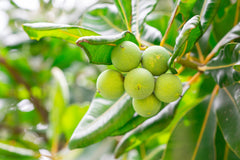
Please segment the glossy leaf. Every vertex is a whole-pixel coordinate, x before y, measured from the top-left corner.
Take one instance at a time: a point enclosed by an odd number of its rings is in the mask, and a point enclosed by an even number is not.
[[[132,130],[123,136],[121,140],[118,144],[115,150],[115,157],[118,157],[123,154],[123,153],[133,149],[134,148],[138,146],[145,140],[155,133],[156,133],[162,130],[167,127],[173,118],[176,111],[178,105],[182,98],[179,98],[177,101],[170,103],[166,106],[156,115],[150,118],[137,127],[136,129]],[[185,88],[183,95],[186,92],[188,88]]]
[[[230,43],[225,46],[224,49],[221,49],[219,54],[208,63],[206,69],[206,74],[210,74],[213,77],[217,84],[221,85],[219,86],[221,87],[225,86],[230,85],[240,80],[240,72],[239,72],[232,67],[239,62],[240,62],[240,53],[239,55],[240,49],[240,43],[236,44],[237,43]]]
[[[214,18],[217,13],[218,9],[220,5],[221,0],[206,0],[205,4],[202,9],[201,17],[200,17],[202,29],[204,33],[212,22]]]
[[[206,98],[206,99],[191,110],[180,120],[176,127],[173,131],[167,145],[167,149],[165,151],[163,160],[174,160],[180,157],[184,157],[186,159],[207,159],[211,160],[215,159],[215,153],[214,142],[216,126],[216,119],[212,108],[206,122],[204,123],[205,116],[207,111],[210,97]],[[201,130],[205,127],[202,133]]]
[[[149,118],[143,117],[141,116],[137,114],[138,115],[136,115],[131,119],[123,126],[120,128],[119,128],[112,133],[111,136],[123,135],[124,134],[135,128]]]
[[[223,136],[220,128],[218,127],[217,126],[217,130],[215,138],[216,154],[216,159],[219,160],[239,160],[239,159],[229,147],[225,140]]]
[[[235,84],[227,87],[223,87],[223,88],[219,90],[219,93],[215,100],[213,104],[217,117],[218,123],[220,127],[223,134],[224,138],[230,147],[236,155],[240,158],[240,141],[239,137],[240,133],[240,83]]]
[[[114,47],[115,46],[123,41],[131,41],[135,43],[135,44],[139,44],[138,43],[134,35],[131,33],[127,31],[125,31],[120,34],[116,35],[106,36],[88,36],[79,38],[76,43],[77,43],[77,45],[83,48],[89,57],[90,63],[101,64],[111,64],[111,52]]]
[[[115,5],[106,3],[104,4],[97,4],[92,6],[84,15],[81,22],[81,26],[88,29],[93,30],[98,33],[102,35],[108,35],[117,34],[123,31],[124,30],[126,30],[126,27],[124,27],[123,22],[121,18],[118,13],[118,11]]]
[[[83,121],[79,123],[79,124],[75,130],[70,140],[69,145],[70,149],[85,147],[92,144],[96,143],[102,140],[111,134],[112,132],[121,127],[128,121],[133,117],[134,111],[132,105],[132,99],[126,94],[124,94],[124,95],[111,105],[107,105],[100,103],[102,102],[106,102],[106,100],[102,98],[98,98],[94,100],[99,102],[97,106],[93,105],[90,106],[89,112],[87,112],[83,119]],[[94,114],[92,110],[96,108],[99,107],[99,114],[96,110]],[[95,115],[97,117],[96,119],[93,115],[91,119],[91,114]],[[92,112],[90,112],[90,108],[91,110]]]
[[[152,12],[156,5],[158,1],[159,0],[132,0],[132,32],[137,35],[138,35],[141,30],[145,20],[148,15]]]
[[[126,27],[127,28],[131,28],[132,14],[132,9],[131,2],[133,1],[129,0],[114,0],[116,7],[117,7],[120,14],[124,23],[125,23]]]
[[[175,73],[174,68],[173,70],[172,65],[176,57],[180,56],[180,57],[184,55],[186,53],[191,50],[197,40],[198,40],[202,33],[200,22],[200,18],[198,15],[193,17],[189,20],[188,20],[179,34],[176,40],[176,43],[174,47],[174,51],[172,56],[170,58],[168,64],[170,68],[171,71]]]
[[[61,24],[47,23],[26,23],[22,25],[25,32],[26,32],[31,39],[39,40],[44,37],[53,37],[62,39],[74,44],[79,37],[88,36],[95,36],[99,35],[95,32],[78,26],[65,25]]]

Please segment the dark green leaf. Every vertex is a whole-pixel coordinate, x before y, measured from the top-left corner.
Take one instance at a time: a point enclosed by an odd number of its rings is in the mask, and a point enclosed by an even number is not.
[[[176,111],[178,105],[182,98],[179,98],[178,100],[169,104],[164,108],[156,115],[150,118],[137,127],[136,129],[132,130],[123,136],[121,140],[117,146],[115,150],[115,157],[118,157],[125,152],[126,152],[140,145],[143,141],[147,139],[152,135],[162,130],[167,127],[173,118]],[[188,87],[186,87],[183,94],[187,91]]]
[[[212,108],[208,117],[205,116],[208,109],[209,97],[203,101],[187,113],[179,122],[176,127],[173,131],[167,145],[164,156],[163,160],[174,160],[180,157],[184,157],[184,159],[207,159],[211,160],[215,159],[215,151],[214,142],[216,126],[216,119]],[[205,124],[204,122],[204,118],[208,118]],[[201,130],[205,127],[202,133]]]
[[[144,22],[147,16],[152,12],[156,5],[158,1],[159,0],[132,0],[132,32],[137,35],[138,35],[142,28]]]
[[[210,74],[214,79],[216,82],[216,83],[220,85],[220,87],[230,85],[240,80],[240,72],[239,72],[232,67],[237,64],[240,60],[240,53],[239,55],[240,49],[240,43],[236,44],[237,43],[230,43],[225,46],[224,49],[221,49],[219,54],[208,63],[206,67],[206,74]]]
[[[174,51],[172,56],[170,58],[168,64],[170,69],[172,68],[171,64],[172,65],[176,57],[180,56],[180,57],[184,55],[186,53],[191,50],[195,43],[199,38],[201,36],[202,32],[200,21],[200,17],[197,15],[196,15],[186,22],[186,23],[183,27],[183,28],[179,34],[176,40],[176,43],[174,47]]]
[[[218,9],[220,5],[221,0],[206,0],[205,5],[204,3],[204,8],[202,8],[202,11],[200,19],[201,21],[201,25],[204,33],[206,31],[209,26],[212,22],[214,18],[217,13]]]
[[[125,31],[120,34],[116,35],[106,36],[88,36],[79,38],[76,43],[77,43],[77,45],[83,48],[89,57],[90,63],[101,64],[111,64],[111,52],[114,47],[115,46],[123,41],[131,41],[135,43],[135,44],[139,44],[138,43],[134,35],[131,33],[127,31]]]
[[[103,35],[108,35],[117,34],[121,32],[126,29],[123,24],[123,22],[121,18],[118,13],[118,11],[115,5],[105,3],[107,4],[97,4],[93,6],[84,14],[81,24],[83,27],[88,29],[93,30]]]
[[[235,84],[227,87],[223,87],[223,88],[219,90],[219,93],[214,102],[213,105],[216,112],[218,122],[225,139],[228,144],[235,154],[239,157],[240,157],[240,141],[239,137],[240,133],[240,83]]]
[[[143,28],[141,32],[141,39],[156,45],[159,45],[162,38],[162,35],[160,31],[154,27],[151,26],[145,23],[143,24]]]
[[[162,155],[165,149],[166,149],[166,145],[161,145],[155,148],[146,156],[144,160],[159,160],[159,157],[162,157]]]
[[[239,158],[232,152],[231,147],[230,149],[227,143],[226,143],[221,131],[219,127],[217,127],[217,130],[215,138],[216,154],[216,160],[239,160]]]
[[[102,140],[111,134],[112,132],[121,127],[128,121],[133,117],[134,111],[132,105],[132,99],[126,94],[125,94],[120,98],[113,104],[112,105],[112,101],[109,101],[99,97],[99,98],[94,99],[93,103],[90,107],[89,111],[86,114],[75,130],[70,140],[69,145],[70,149],[85,147],[89,145],[93,144]],[[92,105],[96,104],[96,100],[97,101],[97,105]],[[107,104],[110,103],[110,105]],[[93,116],[90,115],[95,115]]]
[[[225,0],[220,2],[220,7],[219,7],[217,15],[216,15],[212,24],[212,31],[213,35],[216,40],[217,41],[221,40],[222,37],[226,35],[229,31],[230,30],[234,27],[234,21],[236,13],[237,4],[235,1],[234,5],[231,1],[230,4],[228,1],[230,0]],[[220,27],[220,26],[224,26],[225,27]]]
[[[132,14],[132,9],[131,2],[133,1],[129,0],[114,0],[115,3],[125,24],[128,29],[128,27],[131,28]]]
[[[61,24],[45,23],[24,23],[23,26],[24,31],[28,34],[31,39],[35,39],[38,40],[44,37],[53,37],[60,38],[69,42],[75,44],[76,40],[80,37],[87,36],[97,36],[98,34],[93,31],[77,26],[65,25]]]

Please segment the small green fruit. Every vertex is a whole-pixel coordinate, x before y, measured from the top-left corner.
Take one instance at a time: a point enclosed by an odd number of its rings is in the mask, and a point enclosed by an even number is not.
[[[120,97],[124,92],[124,79],[123,75],[120,72],[110,69],[101,73],[97,79],[97,90],[104,98],[111,99],[116,99]]]
[[[170,57],[169,51],[168,51],[164,48],[160,46],[151,46],[144,51],[142,59],[142,64],[143,68],[145,68],[151,72],[154,76],[158,76],[164,73],[168,70],[168,64],[167,64]]]
[[[133,102],[132,100],[134,110],[140,115],[144,117],[150,117],[158,113],[161,107],[161,102],[152,94],[146,98],[142,99],[133,99]]]
[[[123,42],[119,44],[112,50],[111,57],[112,62],[115,67],[121,71],[126,72],[138,67],[139,63],[140,65],[141,57],[141,53],[139,48],[137,45],[130,41],[123,41]]]
[[[142,99],[148,97],[153,92],[154,88],[154,78],[152,74],[147,70],[143,68],[136,68],[127,73],[124,83],[124,87],[127,93],[132,97],[136,99]]]
[[[176,76],[172,74],[168,73],[164,74],[163,74],[157,78],[155,89],[155,95],[160,101],[168,103],[172,102],[176,100],[181,96],[182,92],[182,84],[179,78]]]

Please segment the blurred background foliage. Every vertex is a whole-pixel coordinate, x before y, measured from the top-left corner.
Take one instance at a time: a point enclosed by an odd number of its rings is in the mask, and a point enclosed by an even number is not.
[[[22,28],[23,23],[40,21],[56,23],[71,24],[82,26],[89,29],[93,29],[98,33],[106,35],[115,34],[127,29],[121,23],[121,18],[111,0],[1,0],[0,3],[0,159],[40,159],[44,160],[53,159],[77,159],[79,160],[114,159],[113,151],[119,137],[108,138],[98,143],[85,148],[71,151],[68,149],[67,144],[75,128],[88,109],[90,103],[95,93],[95,84],[97,77],[107,66],[95,65],[89,63],[85,53],[77,46],[61,40],[53,38],[44,38],[39,41],[29,40],[29,38]],[[234,25],[232,15],[235,15],[237,4],[235,0],[226,0],[221,1],[219,9],[212,25],[199,41],[199,45],[202,50],[203,55],[207,55],[219,41]],[[152,13],[148,16],[141,30],[141,37],[148,45],[148,42],[158,45],[167,28],[169,20],[176,3],[174,0],[160,0]],[[185,113],[195,106],[202,106],[201,100],[210,101],[206,96],[212,92],[215,82],[210,76],[202,75],[192,86],[182,101],[177,112],[176,117],[171,124],[174,126]],[[131,151],[118,159],[141,159],[142,154],[147,154],[146,159],[157,159],[163,152],[169,139],[171,125],[163,131],[152,136],[144,143],[144,152],[142,145]],[[194,0],[182,4],[184,9],[177,16],[172,26],[167,39],[165,47],[172,51],[181,24],[200,12],[203,1],[198,1]],[[181,73],[180,77],[183,82],[187,81],[196,71],[187,68]],[[218,127],[216,139],[224,145],[223,135]],[[116,28],[106,23],[106,18],[119,26]],[[230,149],[229,156],[233,159],[238,159]],[[197,48],[194,47],[191,54],[198,56],[197,52]],[[187,116],[181,123],[190,123]],[[225,150],[218,145],[217,150]],[[191,114],[199,114],[193,111]],[[103,2],[108,4],[102,5]]]

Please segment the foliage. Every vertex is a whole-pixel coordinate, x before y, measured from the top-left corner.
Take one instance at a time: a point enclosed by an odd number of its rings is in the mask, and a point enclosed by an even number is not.
[[[240,68],[240,1],[220,0],[167,0],[110,0],[106,2],[99,0],[61,2],[38,0],[38,9],[28,8],[16,0],[9,1],[3,0],[0,4],[0,13],[0,18],[5,17],[5,26],[0,27],[0,91],[0,159],[93,159],[142,159],[147,160],[160,159],[165,160],[178,159],[182,156],[186,159],[219,159],[225,160],[240,159]],[[96,80],[98,75],[107,68],[115,69],[111,61],[111,51],[118,44],[126,40],[137,44],[142,52],[150,46],[157,45],[164,47],[172,54],[168,63],[169,71],[179,76],[182,82],[184,93],[177,101],[169,103],[162,103],[163,107],[159,113],[150,118],[142,117],[134,112],[132,105],[132,99],[126,94],[116,100],[109,100],[96,93]]]

